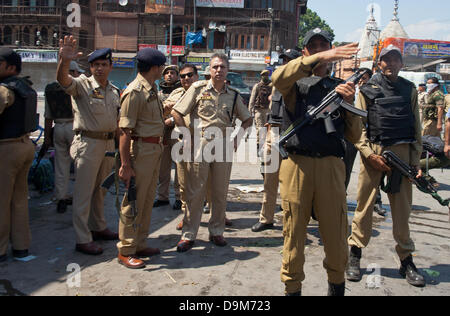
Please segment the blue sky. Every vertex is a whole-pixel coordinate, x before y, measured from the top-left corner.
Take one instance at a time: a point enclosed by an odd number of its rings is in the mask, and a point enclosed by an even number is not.
[[[370,12],[368,11],[371,3],[377,4],[379,9],[379,13],[376,12],[377,21],[382,29],[389,23],[393,16],[394,6],[394,0],[308,0],[308,7],[319,14],[335,31],[336,41],[359,41],[362,32]],[[399,0],[399,16],[400,22],[410,37],[420,39],[429,39],[450,41],[450,1],[446,0]]]

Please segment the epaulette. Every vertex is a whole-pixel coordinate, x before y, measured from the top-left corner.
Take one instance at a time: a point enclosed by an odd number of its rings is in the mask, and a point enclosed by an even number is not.
[[[135,83],[137,84],[133,84],[129,86],[131,90],[140,91],[142,90],[143,86],[140,82]]]
[[[176,89],[171,93],[173,94],[183,92],[186,90],[182,87]]]
[[[112,88],[116,90],[120,97],[121,91],[118,87],[115,86],[115,85],[111,84]]]
[[[202,80],[200,81],[196,81],[195,84],[194,82],[192,86],[195,88],[197,88],[202,87],[207,85],[209,81],[207,80]]]

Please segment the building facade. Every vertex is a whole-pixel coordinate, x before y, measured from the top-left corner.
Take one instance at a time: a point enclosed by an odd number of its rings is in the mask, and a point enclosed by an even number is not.
[[[69,1],[57,0],[0,0],[0,45],[6,46],[17,49],[26,65],[23,69],[22,75],[30,76],[36,90],[42,92],[48,82],[55,80],[59,39],[66,35],[73,35],[78,41],[80,50],[86,55],[94,48],[94,18],[95,6],[93,2],[88,0],[73,0]],[[79,6],[79,26],[74,26],[70,23],[72,11],[68,11],[68,5],[76,2]]]

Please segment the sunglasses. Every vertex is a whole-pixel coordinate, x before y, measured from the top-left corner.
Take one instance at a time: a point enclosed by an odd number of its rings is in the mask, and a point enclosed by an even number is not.
[[[187,77],[191,78],[192,76],[193,78],[194,74],[193,72],[185,74],[180,74],[180,78],[183,79],[185,79]]]

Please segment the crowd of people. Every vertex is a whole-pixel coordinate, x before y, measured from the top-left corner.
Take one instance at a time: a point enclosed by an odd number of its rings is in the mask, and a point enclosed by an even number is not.
[[[378,62],[378,70],[374,75],[370,69],[357,85],[331,76],[329,66],[334,61],[352,57],[357,51],[357,43],[333,48],[330,33],[317,28],[306,35],[302,50],[290,49],[280,56],[284,63],[272,74],[267,70],[261,71],[261,82],[255,85],[248,107],[236,90],[229,86],[226,78],[230,66],[226,54],[211,55],[207,80],[200,81],[196,65],[166,66],[166,56],[152,48],[141,49],[136,55],[138,75],[122,92],[107,79],[113,67],[111,49],[96,50],[88,58],[91,76],[87,77],[74,60],[82,56],[73,37],[61,39],[56,81],[46,87],[45,144],[55,143],[55,195],[58,213],[64,213],[72,204],[75,250],[91,256],[104,253],[95,240],[117,240],[118,262],[127,268],[138,269],[145,267],[143,258],[157,255],[162,251],[147,244],[153,208],[168,205],[172,167],[176,165],[174,182],[175,202],[172,207],[185,215],[176,228],[182,231],[176,251],[185,252],[194,247],[206,203],[211,213],[208,228],[211,242],[220,247],[228,245],[224,235],[225,225],[232,225],[226,217],[227,196],[232,166],[227,153],[236,150],[241,140],[239,136],[228,140],[226,129],[235,128],[237,118],[243,130],[256,126],[258,154],[266,158],[277,149],[276,129],[287,130],[332,91],[336,91],[344,101],[368,113],[367,119],[341,109],[330,118],[336,130],[329,134],[322,120],[315,121],[296,133],[284,146],[290,156],[269,172],[267,160],[263,159],[264,195],[259,221],[251,228],[254,233],[273,228],[279,187],[282,201],[284,242],[281,276],[287,296],[301,296],[304,275],[306,229],[311,217],[318,221],[325,252],[324,268],[328,271],[329,295],[345,295],[345,280],[360,282],[362,249],[367,247],[371,238],[373,213],[387,215],[381,203],[380,185],[383,175],[392,171],[382,154],[387,150],[394,152],[406,163],[416,169],[419,178],[424,174],[421,167],[422,137],[428,135],[440,138],[444,130],[445,141],[439,163],[431,163],[432,167],[448,166],[450,155],[450,98],[443,95],[435,77],[418,87],[398,75],[403,65],[402,51],[392,45],[382,50]],[[19,76],[21,69],[20,56],[12,50],[1,48],[0,54],[0,148],[7,165],[0,172],[5,184],[0,189],[0,261],[6,260],[10,242],[14,258],[27,256],[31,241],[28,214],[28,192],[26,177],[34,156],[34,147],[29,138],[32,127],[29,120],[31,89]],[[412,204],[412,183],[403,178],[397,191],[387,192],[392,212],[394,241],[401,264],[399,272],[411,285],[425,287],[425,281],[413,262],[414,243],[411,238],[408,222]],[[136,195],[127,190],[122,200],[118,233],[108,229],[104,214],[104,201],[106,192],[100,185],[113,169],[116,162],[104,153],[116,151],[120,154],[120,162],[115,165],[116,172],[127,189],[135,185]],[[347,222],[347,188],[357,151],[361,157],[356,209],[350,234]],[[72,200],[68,192],[71,161],[76,169]],[[213,159],[198,159],[198,155],[212,149]],[[180,143],[185,160],[173,159]],[[172,137],[179,130],[185,130],[181,137]],[[225,140],[217,147],[217,138]],[[426,169],[431,167],[427,156]]]

